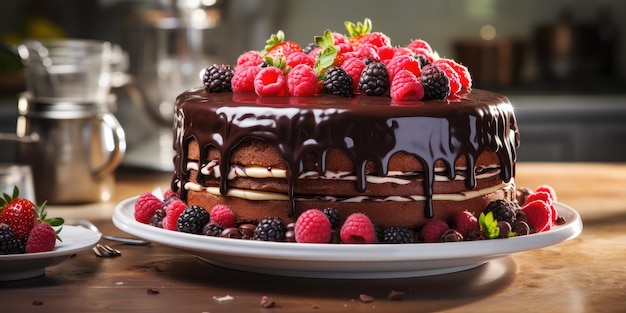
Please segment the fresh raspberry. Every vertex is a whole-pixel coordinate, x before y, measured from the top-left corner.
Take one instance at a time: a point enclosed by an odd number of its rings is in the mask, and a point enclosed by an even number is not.
[[[438,67],[443,70],[449,81],[450,89],[450,94],[454,94],[460,91],[461,89],[461,85],[459,76],[453,68],[447,63],[441,62],[437,63],[437,61],[436,60],[434,64]]]
[[[445,63],[451,66],[457,74],[459,77],[459,82],[461,86],[466,88],[467,89],[471,89],[472,83],[471,75],[470,74],[468,68],[458,63],[453,60],[444,58],[442,58],[435,61],[433,62],[436,63]]]
[[[376,51],[382,61],[386,63],[390,61],[395,55],[395,48],[390,46],[381,46],[383,47],[378,47]]]
[[[354,213],[349,215],[340,230],[340,237],[343,243],[350,244],[366,244],[373,243],[376,238],[376,232],[372,223],[370,219],[365,215],[361,213]]]
[[[370,44],[375,47],[377,48],[387,46],[391,46],[391,43],[389,37],[383,33],[379,32],[373,32],[368,34],[367,34],[359,38],[358,43],[359,45],[366,44]]]
[[[420,232],[421,237],[423,238],[425,242],[430,243],[435,243],[440,241],[440,237],[445,231],[449,229],[448,224],[442,220],[434,219],[426,223],[422,228]]]
[[[349,43],[345,42],[347,43],[341,43],[334,45],[337,47],[339,54],[344,54],[349,53],[354,51],[354,47]]]
[[[294,69],[297,65],[302,64],[306,65],[312,68],[314,64],[313,60],[311,60],[308,56],[308,55],[303,52],[293,52],[286,57],[286,65]]]
[[[538,192],[542,191],[545,192],[549,193],[550,196],[553,202],[557,202],[557,196],[556,192],[554,188],[546,184],[545,184],[538,186],[535,191]]]
[[[282,71],[278,67],[269,66],[268,67],[262,68],[259,72],[255,77],[254,82],[254,89],[258,96],[282,96],[287,95],[285,91],[287,88],[286,78]]]
[[[380,57],[377,52],[375,47],[373,45],[369,44],[360,44],[354,48],[355,56],[362,59],[363,58],[369,58],[376,62],[380,61]]]
[[[390,92],[391,98],[397,101],[415,100],[418,101],[422,99],[424,95],[424,91],[423,87],[417,77],[411,72],[407,70],[401,70],[395,77],[392,82]]]
[[[296,242],[301,243],[329,243],[331,236],[331,225],[330,221],[322,211],[315,209],[309,209],[301,214],[296,221],[294,229]]]
[[[433,56],[432,52],[427,50],[423,48],[415,48],[410,50],[414,52],[414,57],[418,59],[420,61],[420,65],[423,67],[429,64],[431,64],[435,61],[435,57]]]
[[[242,66],[235,69],[234,75],[231,81],[231,85],[233,92],[239,93],[254,92],[254,80],[257,74],[260,72],[261,68],[260,66]]]
[[[530,202],[536,200],[544,201],[550,207],[552,220],[551,221],[553,225],[556,224],[556,221],[558,217],[558,214],[553,204],[553,199],[549,191],[537,191],[527,196],[525,202]],[[542,190],[546,190],[544,189],[539,189]]]
[[[251,50],[244,53],[239,56],[237,60],[236,67],[237,68],[241,66],[257,66],[261,64],[262,60],[261,56],[259,55],[257,51],[255,51]]]
[[[334,43],[336,45],[347,43],[349,43],[348,39],[341,33],[337,32],[332,32]]]
[[[550,229],[552,224],[552,214],[550,206],[546,202],[539,200],[533,200],[535,201],[526,202],[521,209],[526,216],[529,225],[533,227],[536,232],[540,232],[545,231]]]
[[[397,56],[392,58],[386,65],[389,76],[392,81],[400,70],[407,70],[413,73],[415,77],[420,77],[421,73],[419,61],[411,56],[406,55]]]
[[[52,251],[55,247],[57,236],[56,232],[50,224],[44,223],[37,223],[31,230],[26,243],[26,252],[28,253],[43,252]]]
[[[353,84],[352,89],[353,93],[358,91],[358,87],[359,79],[362,73],[366,66],[366,65],[362,58],[355,57],[351,58],[347,58],[341,66],[352,78]]]
[[[227,206],[222,204],[216,204],[210,211],[210,220],[215,223],[225,228],[234,227],[235,223],[235,215],[233,211]]]
[[[165,201],[173,197],[178,197],[178,196],[172,189],[168,189],[164,192],[163,197],[163,201]]]
[[[150,192],[146,192],[141,194],[135,203],[134,208],[135,208],[134,213],[135,220],[141,223],[148,224],[157,209],[161,208],[165,203]]]
[[[182,200],[178,199],[173,199],[166,204],[166,215],[163,219],[162,224],[164,229],[176,231],[177,229],[177,222],[180,215],[186,208],[186,204]]]
[[[292,69],[287,76],[287,85],[290,95],[295,96],[312,96],[316,94],[318,85],[317,76],[314,70],[311,66],[304,64],[299,64]],[[305,54],[305,58],[309,59],[308,58]],[[298,53],[292,53],[293,55]]]
[[[421,53],[425,51],[429,53],[427,54],[432,54],[433,51],[431,47],[428,43],[427,41],[420,39],[416,39],[409,43],[406,47],[406,48],[414,52],[414,54],[418,54],[417,52]]]
[[[478,219],[470,212],[466,210],[458,213],[454,215],[453,220],[454,229],[460,233],[464,238],[471,231],[475,231],[479,229]]]

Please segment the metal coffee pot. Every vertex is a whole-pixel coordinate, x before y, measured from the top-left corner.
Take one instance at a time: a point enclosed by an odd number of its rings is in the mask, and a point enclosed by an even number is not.
[[[105,201],[110,199],[114,185],[113,173],[122,160],[126,147],[124,131],[114,115],[99,103],[56,102],[52,103],[39,102],[22,95],[18,102],[19,112],[16,135],[20,142],[18,149],[18,159],[31,166],[34,178],[36,198],[55,204],[73,204]]]
[[[113,172],[122,161],[126,148],[125,132],[111,111],[116,103],[115,96],[110,92],[116,72],[116,61],[121,55],[114,45],[101,41],[68,39],[70,40],[28,41],[18,47],[19,56],[24,64],[27,92],[18,95],[18,114],[16,134],[0,134],[0,139],[19,141],[17,160],[31,166],[37,200],[55,204],[73,204],[97,202],[109,200],[114,186]]]

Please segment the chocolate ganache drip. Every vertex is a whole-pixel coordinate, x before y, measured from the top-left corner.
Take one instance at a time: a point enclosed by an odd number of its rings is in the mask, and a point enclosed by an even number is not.
[[[213,147],[220,152],[220,173],[228,173],[231,167],[231,153],[238,145],[248,138],[260,139],[273,145],[282,156],[287,165],[288,196],[291,202],[291,215],[295,207],[294,184],[304,170],[304,156],[311,153],[317,157],[318,171],[322,175],[326,170],[326,153],[332,148],[340,148],[353,160],[357,191],[365,191],[367,182],[365,169],[368,162],[373,162],[382,176],[387,175],[388,162],[393,154],[401,151],[414,156],[422,163],[424,176],[425,214],[428,218],[434,215],[432,202],[435,161],[442,160],[446,165],[446,175],[452,180],[457,174],[454,164],[459,157],[465,156],[467,163],[465,183],[469,190],[476,186],[475,162],[480,154],[488,148],[499,155],[502,181],[508,182],[513,177],[519,136],[513,110],[507,97],[476,89],[455,103],[444,100],[393,104],[391,98],[359,96],[349,99],[328,95],[312,97],[258,97],[254,94],[208,93],[201,87],[183,93],[177,98],[174,128],[175,172],[171,189],[176,190],[187,182],[190,174],[187,168],[188,143],[195,138],[200,146],[200,168],[206,165],[209,148]],[[225,195],[228,191],[228,175],[220,175],[220,194]],[[186,191],[182,187],[181,198],[185,199]],[[198,172],[198,181],[203,182],[203,175]]]

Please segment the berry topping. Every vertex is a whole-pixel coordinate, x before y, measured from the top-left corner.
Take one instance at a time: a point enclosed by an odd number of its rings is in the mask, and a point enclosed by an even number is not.
[[[19,197],[19,190],[16,188],[11,196],[5,193],[4,193],[2,198],[0,198],[0,223],[4,223],[10,226],[15,237],[20,240],[26,240],[37,218],[34,203],[27,199]]]
[[[222,233],[224,232],[225,228],[217,223],[213,222],[208,222],[203,226],[200,233],[206,236],[217,237],[221,237]]]
[[[449,227],[447,223],[441,220],[434,219],[427,222],[422,228],[420,232],[421,237],[423,238],[424,242],[429,243],[434,243],[439,242],[442,235],[445,231],[449,229]]]
[[[284,241],[286,232],[285,227],[281,219],[277,217],[269,217],[259,222],[254,232],[254,239],[264,241]]]
[[[247,67],[237,68],[231,81],[232,88],[233,92],[240,93],[255,92],[254,83],[254,79],[261,69],[261,66],[245,66]]]
[[[551,209],[549,205],[543,201],[539,200],[535,200],[526,203],[521,209],[525,214],[529,225],[537,232],[545,231],[550,229],[552,224],[552,214]]]
[[[365,244],[374,243],[376,238],[376,233],[373,225],[370,219],[365,215],[361,213],[354,213],[349,215],[343,225],[340,231],[340,237],[343,243],[350,244]]]
[[[451,66],[447,63],[441,62],[439,63],[438,64],[436,60],[433,64],[443,70],[445,74],[448,79],[450,88],[450,94],[455,94],[461,90],[461,85],[459,76]]]
[[[339,228],[340,224],[340,218],[338,210],[335,208],[326,207],[321,211],[324,213],[331,223],[331,227],[334,229]]]
[[[457,242],[462,241],[464,240],[464,236],[459,232],[457,230],[453,229],[449,229],[445,230],[442,234],[439,239],[440,242]]]
[[[295,96],[314,96],[317,92],[317,76],[315,72],[311,66],[303,64],[299,64],[292,69],[287,76],[287,85],[290,95]],[[291,54],[294,55],[295,53]]]
[[[546,184],[543,185],[541,185],[536,188],[535,192],[542,192],[540,191],[546,192],[550,195],[553,202],[558,202],[556,192],[554,188]]]
[[[443,99],[450,95],[450,87],[449,80],[444,71],[438,67],[431,64],[423,67],[421,73],[421,83],[424,89],[424,100],[439,99]]]
[[[414,236],[407,228],[403,227],[396,226],[392,226],[384,230],[382,236],[382,242],[385,243],[397,244],[406,243],[411,243],[415,242]]]
[[[134,216],[136,221],[146,224],[150,222],[151,219],[154,215],[156,210],[164,206],[164,202],[153,194],[149,192],[144,192],[146,193],[142,193],[136,201],[134,207]]]
[[[331,223],[324,213],[316,209],[309,209],[301,214],[298,218],[295,223],[294,229],[296,242],[303,243],[328,243],[331,237]]]
[[[257,51],[250,50],[240,55],[237,59],[236,65],[235,69],[238,70],[243,67],[250,66],[255,66],[255,67],[261,64],[262,60],[261,56],[259,55]]]
[[[386,67],[384,63],[378,62],[371,62],[366,66],[361,75],[359,81],[359,90],[364,94],[370,96],[382,96],[387,94],[389,90],[390,84],[389,76]]]
[[[302,51],[301,47],[297,43],[290,41],[285,40],[285,35],[283,31],[279,30],[276,34],[272,34],[270,38],[265,42],[267,43],[264,49],[264,57],[273,57],[271,58],[280,57],[285,57],[294,52],[298,52]]]
[[[494,219],[498,221],[505,221],[511,223],[515,220],[516,212],[518,209],[517,203],[507,201],[505,200],[499,199],[494,201],[493,201],[486,206],[483,213],[493,212]]]
[[[163,228],[163,220],[166,215],[166,211],[164,207],[161,207],[155,211],[152,217],[150,218],[149,223],[151,225],[159,228]]]
[[[407,55],[401,55],[391,59],[386,65],[389,76],[392,81],[398,73],[402,70],[406,70],[412,73],[416,77],[420,77],[421,71],[419,61],[411,56]]]
[[[227,206],[222,204],[217,204],[211,209],[210,214],[210,221],[220,225],[225,228],[234,227],[235,223],[235,215],[233,211]]]
[[[257,95],[262,97],[267,96],[283,96],[287,94],[287,81],[285,76],[282,71],[278,68],[273,66],[267,66],[269,67],[262,68],[255,77],[254,82],[254,89]]]
[[[184,211],[180,214],[177,220],[177,230],[181,232],[196,234],[201,234],[204,225],[208,223],[210,219],[209,213],[203,208],[199,206],[192,206],[186,207]]]
[[[456,214],[453,218],[453,228],[457,231],[464,237],[471,231],[479,230],[478,219],[470,212],[465,210]]]
[[[176,231],[177,229],[177,224],[178,218],[182,212],[187,208],[186,204],[182,200],[178,199],[173,199],[169,201],[165,204],[166,215],[162,221],[162,225],[164,229]]]
[[[353,92],[358,90],[358,85],[361,74],[365,68],[365,64],[363,59],[354,57],[355,58],[349,58],[345,60],[341,66],[346,72],[347,74],[351,76],[353,82],[352,87]]]
[[[339,67],[333,65],[328,71],[323,81],[323,87],[325,92],[331,94],[339,96],[348,97],[352,97],[352,92],[353,82],[352,78],[346,71]]]
[[[314,62],[308,55],[303,52],[293,52],[286,57],[286,65],[291,68],[295,68],[298,65],[302,64],[307,66],[311,68],[313,68]]]
[[[211,65],[205,69],[203,76],[203,82],[205,89],[209,92],[217,93],[224,92],[228,92],[232,91],[231,82],[234,75],[234,69],[229,65]]]
[[[401,70],[395,77],[392,83],[390,93],[392,99],[399,101],[415,100],[418,101],[422,99],[424,95],[424,90],[418,78],[411,72],[407,70]]]

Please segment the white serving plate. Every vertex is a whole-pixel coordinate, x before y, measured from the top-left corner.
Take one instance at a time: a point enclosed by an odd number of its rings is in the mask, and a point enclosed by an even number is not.
[[[531,235],[501,239],[461,242],[436,243],[396,244],[307,244],[245,240],[211,237],[166,230],[137,222],[134,218],[134,204],[137,197],[124,200],[117,205],[112,218],[113,222],[120,230],[137,237],[160,244],[185,250],[200,257],[207,262],[223,267],[245,271],[286,276],[328,278],[358,279],[415,277],[450,273],[474,268],[494,259],[503,257],[513,253],[551,246],[576,237],[582,232],[583,226],[580,216],[574,209],[564,204],[556,203],[555,206],[560,216],[566,220],[565,224],[553,228],[549,231]]]
[[[63,241],[61,242],[57,241],[54,251],[34,253],[4,255],[0,255],[0,281],[18,280],[40,276],[44,274],[46,267],[57,265],[72,255],[85,250],[90,249],[100,240],[101,234],[92,231],[78,226],[64,225],[59,235]]]

